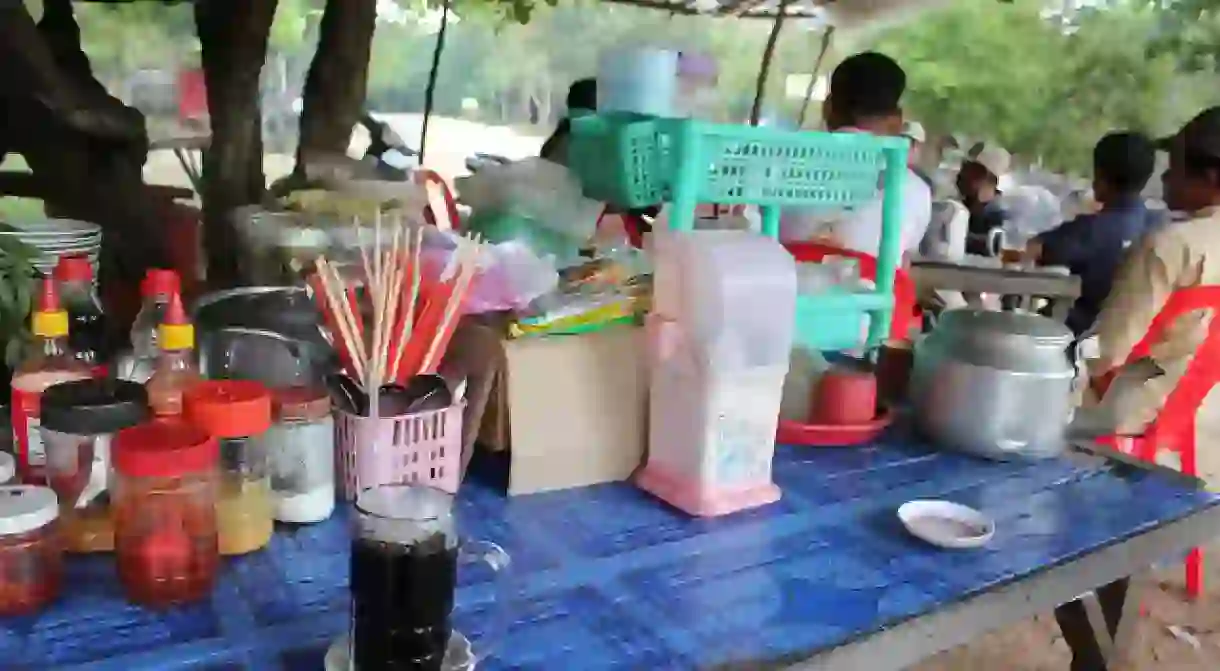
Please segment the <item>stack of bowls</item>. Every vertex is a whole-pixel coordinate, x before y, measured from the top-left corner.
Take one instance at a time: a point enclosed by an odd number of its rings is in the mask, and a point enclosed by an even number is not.
[[[97,277],[98,261],[102,238],[101,228],[95,224],[76,220],[44,218],[40,219],[12,220],[0,221],[0,236],[14,236],[39,253],[33,264],[39,272],[47,276],[51,274],[60,256],[77,254],[88,256],[94,270],[94,277]]]

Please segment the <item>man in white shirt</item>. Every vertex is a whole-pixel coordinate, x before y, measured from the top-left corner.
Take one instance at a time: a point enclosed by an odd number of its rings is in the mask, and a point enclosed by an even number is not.
[[[892,58],[876,52],[865,52],[846,58],[833,72],[828,96],[823,106],[823,114],[827,129],[836,132],[860,132],[889,136],[902,136],[903,116],[899,103],[906,84],[906,74]],[[815,213],[791,208],[781,216],[781,238],[785,240],[821,239],[839,246],[877,256],[882,228],[882,210],[880,193],[877,198],[850,211],[828,218],[825,213]],[[904,255],[917,250],[931,219],[932,197],[929,186],[908,168],[902,185],[901,246]]]

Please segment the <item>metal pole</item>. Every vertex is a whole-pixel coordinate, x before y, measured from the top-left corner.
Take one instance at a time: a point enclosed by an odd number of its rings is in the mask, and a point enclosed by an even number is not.
[[[426,143],[430,118],[434,104],[434,96],[440,61],[444,46],[448,21],[452,0],[445,0],[443,5],[442,18],[433,55],[431,67],[425,93],[425,111],[422,123],[419,150],[419,163],[421,167],[425,166]]]
[[[791,0],[781,0],[774,23],[764,50],[756,87],[756,94],[751,113],[750,122],[751,126],[758,126],[771,64],[777,44],[779,35],[784,21],[787,8]]]

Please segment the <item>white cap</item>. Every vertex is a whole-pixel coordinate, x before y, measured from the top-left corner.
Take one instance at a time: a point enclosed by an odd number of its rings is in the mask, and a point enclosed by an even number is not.
[[[902,131],[902,136],[910,138],[913,142],[923,144],[926,140],[926,133],[924,127],[917,121],[908,121],[904,123]]]
[[[14,457],[10,454],[6,452],[0,452],[0,485],[8,484],[13,481],[16,473],[16,465]]]
[[[58,516],[59,512],[57,495],[51,488],[30,485],[0,486],[0,536],[21,534],[39,529],[54,521]]]
[[[998,179],[1008,174],[1011,166],[1011,156],[1008,151],[997,145],[982,143],[976,150],[967,155],[967,160],[981,165]]]

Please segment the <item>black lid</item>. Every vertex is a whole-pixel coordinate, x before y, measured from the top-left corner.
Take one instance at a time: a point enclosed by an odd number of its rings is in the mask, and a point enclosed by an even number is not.
[[[149,415],[147,394],[143,386],[135,382],[105,379],[90,379],[62,383],[51,386],[42,393],[40,401],[40,423],[42,427],[62,433],[77,435],[92,435],[111,434],[143,422]]]

